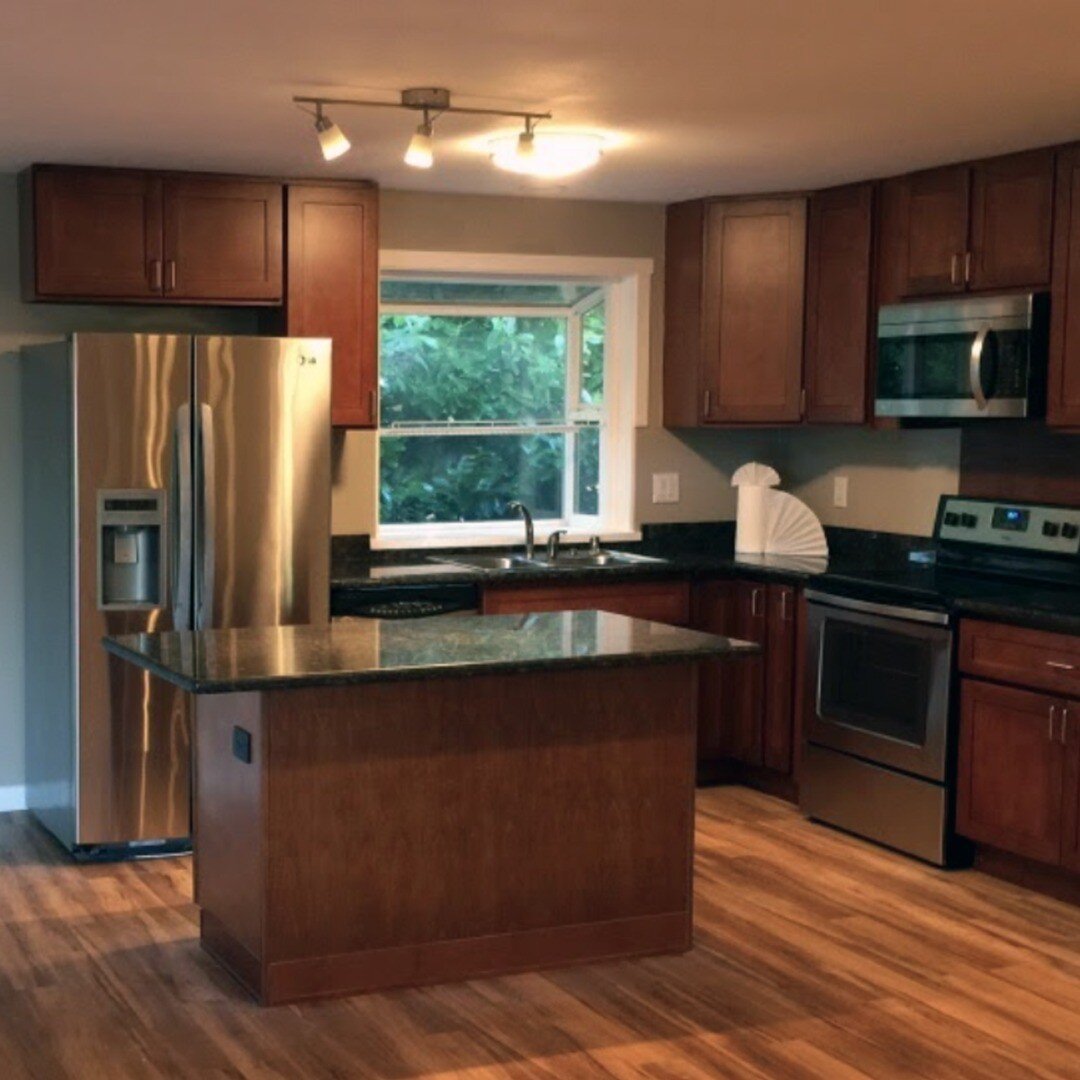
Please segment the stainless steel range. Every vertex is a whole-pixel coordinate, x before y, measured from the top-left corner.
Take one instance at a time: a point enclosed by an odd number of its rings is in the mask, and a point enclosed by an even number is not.
[[[953,837],[956,713],[954,695],[954,618],[957,602],[985,590],[1041,582],[1076,588],[1080,543],[1080,509],[945,496],[941,499],[935,529],[934,568],[917,587],[897,579],[849,583],[827,580],[808,591],[807,711],[800,803],[809,816],[941,865],[963,861],[964,849]]]

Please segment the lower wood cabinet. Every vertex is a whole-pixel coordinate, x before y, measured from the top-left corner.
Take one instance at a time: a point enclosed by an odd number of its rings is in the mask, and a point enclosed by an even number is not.
[[[1080,731],[1068,732],[1069,725],[1080,730],[1080,704],[1031,691],[964,678],[961,693],[961,732],[957,803],[957,829],[962,835],[1015,854],[1048,863],[1060,863],[1064,852],[1066,802],[1076,803],[1080,795],[1066,786],[1066,759],[1080,752]]]
[[[288,286],[285,321],[286,333],[292,336],[329,337],[332,341],[332,424],[337,427],[370,428],[378,425],[378,191],[371,184],[290,184],[287,190],[288,254]]]
[[[699,754],[704,761],[727,761],[788,775],[793,772],[796,728],[794,723],[798,652],[797,616],[798,594],[793,586],[745,581],[715,581],[695,586],[694,625],[697,629],[752,641],[763,647],[761,655],[741,660],[736,664],[707,664],[703,666],[699,715]]]
[[[485,587],[482,596],[482,614],[512,614],[528,612],[595,609],[673,625],[687,625],[690,621],[690,587],[687,581],[662,582],[628,582],[573,585],[501,585]]]

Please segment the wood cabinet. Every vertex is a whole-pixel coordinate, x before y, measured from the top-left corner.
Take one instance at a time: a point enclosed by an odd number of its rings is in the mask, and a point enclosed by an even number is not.
[[[180,302],[279,303],[283,294],[283,207],[282,184],[268,181],[200,176],[168,176],[162,182],[163,266],[163,294],[166,299]]]
[[[961,693],[961,736],[957,802],[957,827],[960,834],[1022,856],[1046,862],[1059,862],[1062,848],[1066,748],[1058,733],[1057,718],[1063,703],[1048,695],[964,678]]]
[[[66,299],[157,300],[163,295],[161,180],[145,172],[41,166],[21,175],[23,287],[25,299]]]
[[[1051,330],[1047,406],[1047,422],[1052,425],[1080,429],[1080,145],[1074,145],[1061,152],[1058,162],[1051,312]]]
[[[513,614],[540,611],[581,610],[595,609],[675,625],[687,625],[690,620],[690,587],[687,581],[663,581],[659,582],[620,582],[573,585],[500,585],[484,586],[482,598],[482,614]]]
[[[1050,283],[1054,185],[1054,149],[1039,150],[924,171],[884,181],[883,196],[888,209],[883,218],[880,274],[895,287],[886,291],[886,300],[977,291],[1047,287]]]
[[[670,269],[665,294],[665,423],[672,428],[713,424],[772,424],[797,422],[801,417],[806,221],[806,198],[720,200],[681,204],[669,208],[666,263]]]
[[[333,345],[332,421],[335,426],[361,428],[378,425],[378,190],[370,184],[319,185],[294,183],[287,188],[288,284],[285,325],[289,336],[331,337]]]
[[[757,656],[744,658],[736,665],[703,664],[699,718],[699,754],[706,760],[724,759],[757,768],[761,767],[787,775],[793,771],[795,736],[795,689],[797,674],[797,591],[793,586],[746,581],[705,582],[695,587],[694,626],[699,629],[757,643],[763,651]]]
[[[22,176],[23,286],[26,300],[85,300],[199,304],[280,304],[283,293],[283,202],[280,182],[204,175],[37,165]]]
[[[1016,684],[1055,694],[1080,698],[1080,638],[1071,635],[979,620],[967,619],[961,621],[958,662],[961,672],[981,678]]]
[[[868,385],[872,339],[871,312],[874,184],[864,183],[813,193],[809,201],[804,359],[805,417],[811,422],[863,424],[867,415]]]

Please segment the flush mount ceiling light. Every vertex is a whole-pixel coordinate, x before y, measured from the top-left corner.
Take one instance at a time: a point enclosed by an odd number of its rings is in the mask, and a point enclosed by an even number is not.
[[[548,178],[569,176],[596,164],[602,155],[604,142],[598,136],[582,133],[558,132],[535,132],[536,123],[551,119],[551,113],[456,106],[451,104],[450,91],[443,88],[413,88],[402,91],[398,102],[376,101],[357,99],[296,96],[292,101],[306,111],[314,105],[315,126],[323,156],[330,162],[350,149],[350,143],[338,127],[323,113],[326,106],[402,108],[420,112],[423,116],[405,151],[404,161],[412,167],[430,169],[434,162],[434,122],[446,113],[512,118],[525,121],[522,133],[493,139],[487,149],[495,166],[517,173]]]

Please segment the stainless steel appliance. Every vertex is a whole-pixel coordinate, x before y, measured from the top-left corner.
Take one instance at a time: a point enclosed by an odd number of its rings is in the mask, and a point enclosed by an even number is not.
[[[875,411],[877,416],[926,419],[976,419],[1036,416],[1045,408],[1045,377],[1048,343],[1049,295],[1023,294],[884,306],[879,311],[876,398]]]
[[[190,830],[190,716],[186,697],[168,684],[109,657],[99,643],[104,635],[160,630],[318,622],[328,619],[330,504],[330,346],[328,341],[94,333],[22,350],[26,578],[26,681],[28,802],[38,819],[76,855],[150,854],[188,847]]]
[[[953,835],[956,740],[954,614],[964,602],[1054,605],[1063,589],[1080,590],[1080,509],[943,495],[935,524],[933,552],[921,554],[923,569],[868,572],[865,578],[825,575],[807,591],[806,714],[800,804],[806,815],[941,865],[964,858],[964,847]]]

